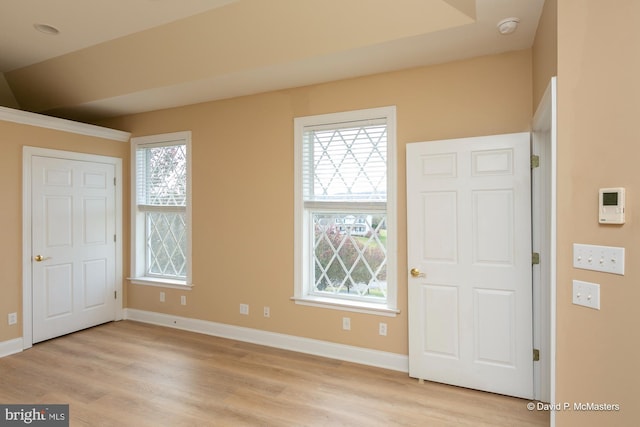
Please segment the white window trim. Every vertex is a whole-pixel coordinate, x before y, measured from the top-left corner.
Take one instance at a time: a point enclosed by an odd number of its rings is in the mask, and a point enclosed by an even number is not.
[[[398,277],[397,258],[397,154],[396,131],[396,106],[384,107],[294,118],[294,150],[295,160],[294,171],[295,175],[294,184],[295,199],[294,218],[294,295],[291,299],[297,304],[333,309],[393,317],[399,313],[397,306]],[[313,295],[310,292],[310,284],[308,268],[309,242],[307,217],[304,213],[304,206],[302,182],[303,154],[303,131],[307,126],[364,120],[385,117],[387,121],[387,227],[388,233],[386,245],[387,249],[387,303],[375,303]]]
[[[191,130],[178,132],[131,138],[131,250],[131,277],[128,278],[132,284],[191,290],[194,285],[192,281],[192,213],[191,203],[192,199],[191,180]],[[144,217],[143,212],[137,208],[136,171],[136,150],[140,145],[165,144],[173,142],[186,145],[187,173],[187,204],[185,213],[187,228],[187,259],[186,264],[187,275],[186,280],[175,280],[171,279],[145,276],[146,243]]]

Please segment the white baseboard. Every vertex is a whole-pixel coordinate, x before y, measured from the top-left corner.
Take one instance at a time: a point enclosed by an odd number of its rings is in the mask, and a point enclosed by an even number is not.
[[[18,338],[6,341],[0,342],[0,358],[21,352],[23,349],[23,337]]]
[[[312,339],[242,327],[207,321],[133,309],[124,309],[124,315],[125,319],[158,325],[225,338],[288,350],[377,367],[403,372],[408,372],[408,356],[404,355]]]

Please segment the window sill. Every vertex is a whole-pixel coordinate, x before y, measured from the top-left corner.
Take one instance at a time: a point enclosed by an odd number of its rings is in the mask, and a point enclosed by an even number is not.
[[[137,277],[135,278],[128,278],[132,284],[139,285],[160,287],[177,289],[186,290],[191,290],[194,285],[192,284],[188,284],[184,281],[176,280],[155,278],[145,277]]]
[[[396,317],[400,312],[400,310],[388,307],[388,306],[380,304],[355,301],[342,300],[331,298],[312,296],[307,296],[303,297],[290,297],[297,304],[346,311],[363,313],[389,317]]]

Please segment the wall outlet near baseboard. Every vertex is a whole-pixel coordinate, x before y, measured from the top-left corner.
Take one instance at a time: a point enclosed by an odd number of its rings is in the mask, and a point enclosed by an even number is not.
[[[350,324],[350,318],[348,317],[343,317],[342,320],[342,329],[345,330],[349,330],[351,329]]]
[[[9,313],[8,316],[8,324],[11,325],[15,325],[17,322],[17,313],[15,312],[13,313]]]
[[[266,306],[264,306],[263,309],[263,314],[265,318],[269,318],[270,316],[270,307]]]
[[[379,325],[379,335],[384,336],[388,335],[387,334],[387,324],[383,322],[380,322]]]
[[[186,306],[187,302],[186,300],[186,296],[184,295],[182,295],[181,298],[181,305]]]
[[[249,313],[249,305],[247,304],[240,304],[240,314],[244,315],[248,315]]]

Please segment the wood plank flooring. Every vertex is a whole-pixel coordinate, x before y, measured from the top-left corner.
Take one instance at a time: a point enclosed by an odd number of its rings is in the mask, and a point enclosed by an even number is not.
[[[35,345],[32,349],[0,359],[0,404],[70,404],[71,426],[428,426],[545,426],[549,424],[548,413],[526,410],[529,401],[433,383],[420,384],[406,374],[282,350],[129,321],[107,324]]]

